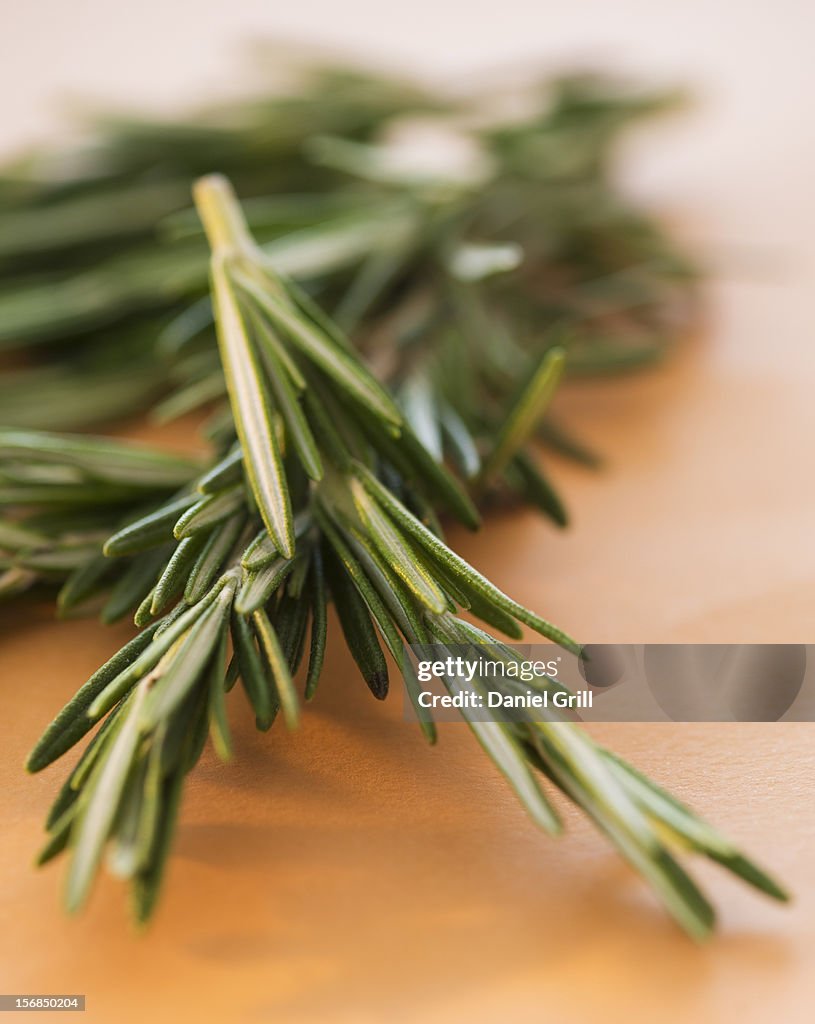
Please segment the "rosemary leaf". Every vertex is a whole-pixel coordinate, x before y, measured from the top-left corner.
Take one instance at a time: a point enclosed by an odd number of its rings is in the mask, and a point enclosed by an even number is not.
[[[382,701],[388,694],[388,668],[372,621],[365,602],[343,569],[329,562],[329,584],[342,630],[350,651],[366,683],[374,696]]]
[[[179,771],[165,783],[164,791],[162,795],[160,816],[155,832],[155,836],[150,852],[149,864],[135,879],[133,892],[134,914],[137,921],[143,924],[150,918],[158,898],[180,804],[183,781],[183,773]]]
[[[565,364],[564,348],[556,347],[548,350],[514,407],[510,411],[481,470],[481,478],[485,481],[496,477],[511,458],[526,442],[536,428],[547,408],[555,391]]]
[[[447,606],[444,595],[415,554],[403,541],[359,482],[351,479],[350,486],[356,509],[368,533],[382,556],[417,598],[425,604],[431,611],[441,613]]]
[[[226,666],[227,642],[227,630],[222,628],[219,641],[209,667],[209,729],[214,748],[222,761],[230,761],[232,756],[232,747],[231,736],[226,712],[225,699],[224,674]]]
[[[206,533],[202,532],[184,539],[179,543],[158,579],[151,595],[150,613],[157,616],[185,587],[191,570],[209,538]]]
[[[175,656],[168,669],[150,690],[144,702],[141,714],[142,728],[147,732],[161,721],[168,718],[198,680],[214,649],[219,642],[230,612],[236,584],[233,579],[222,587],[212,604],[199,617],[175,652]]]
[[[210,534],[190,570],[184,591],[185,601],[190,605],[197,603],[207,592],[219,571],[223,568],[228,556],[237,542],[245,522],[245,514],[242,510],[223,523]]]
[[[325,654],[327,634],[327,620],[326,595],[321,548],[317,544],[312,555],[309,578],[309,587],[311,614],[311,630],[309,658],[304,695],[306,701],[313,699],[321,675]]]
[[[259,644],[277,691],[279,701],[288,729],[295,729],[299,721],[299,705],[289,669],[276,632],[264,610],[259,608],[251,616]]]
[[[33,435],[19,431],[0,430],[0,460],[11,456],[29,461],[53,462],[78,468],[96,480],[125,485],[128,489],[182,486],[195,474],[196,463],[166,453],[108,440],[83,436],[51,435],[39,431]]]
[[[261,351],[261,358],[267,368],[269,381],[277,404],[281,411],[293,446],[309,478],[316,481],[321,480],[323,473],[322,462],[317,444],[303,412],[289,372],[278,357],[276,346],[268,343]],[[271,334],[260,317],[254,317],[253,321],[258,336],[268,339]]]
[[[568,514],[559,496],[539,466],[525,453],[519,452],[513,458],[505,471],[510,484],[515,486],[529,503],[537,507],[560,527],[566,527],[568,523]]]
[[[236,447],[231,452],[218,462],[198,479],[197,484],[198,491],[203,494],[214,494],[242,480],[242,469],[243,455],[240,448]]]
[[[357,464],[356,473],[361,483],[371,495],[438,565],[454,573],[459,585],[472,592],[474,596],[490,601],[497,607],[567,649],[576,653],[580,651],[580,646],[566,634],[508,597],[450,549],[422,524],[363,466]]]
[[[241,563],[244,568],[252,572],[256,572],[265,567],[278,558],[280,553],[276,544],[266,529],[262,529],[242,554]]]
[[[278,635],[282,652],[289,669],[289,673],[293,676],[298,670],[303,654],[310,609],[308,602],[301,600],[299,595],[294,594],[290,583],[278,602],[274,615],[274,627]]]
[[[172,621],[163,631],[157,629],[149,645],[139,656],[111,680],[91,704],[87,713],[91,719],[97,719],[108,710],[169,652],[172,647],[184,637],[217,598],[221,590],[230,583],[230,577],[226,574],[197,604],[187,609]]]
[[[35,858],[36,866],[41,867],[57,856],[66,849],[69,841],[72,827],[76,818],[77,806],[75,803],[67,809],[50,830],[48,839]]]
[[[102,609],[100,617],[104,623],[109,624],[117,621],[128,612],[150,598],[143,610],[149,616],[156,579],[167,559],[169,549],[163,547],[148,551],[136,558],[122,571]]]
[[[58,614],[63,617],[96,591],[110,570],[112,564],[100,553],[86,558],[70,575],[60,589],[56,599]]]
[[[239,673],[250,703],[255,713],[257,728],[263,732],[270,728],[278,709],[277,695],[272,696],[270,682],[267,678],[264,667],[257,649],[252,631],[245,617],[240,614],[232,614],[232,636]]]
[[[294,568],[295,563],[293,559],[280,558],[255,572],[246,573],[240,587],[236,600],[236,611],[241,614],[248,615],[262,608]]]
[[[124,721],[104,760],[99,762],[87,784],[88,796],[79,798],[82,802],[74,828],[77,834],[73,842],[73,852],[66,883],[66,908],[75,913],[85,902],[107,839],[117,813],[121,797],[140,737],[139,715],[141,703],[146,693],[141,688],[127,710]]]
[[[394,436],[398,436],[402,417],[392,400],[371,375],[360,363],[308,321],[290,310],[283,302],[242,274],[235,272],[235,278],[240,285],[268,315],[275,325],[279,327],[300,350],[329,376],[337,386],[341,388],[383,422]]]
[[[248,338],[237,300],[221,259],[213,258],[212,274],[218,334],[233,414],[240,439],[248,478],[265,525],[280,552],[290,558],[294,550],[291,507],[283,476],[282,462],[257,361]]]
[[[222,522],[244,506],[243,494],[241,485],[235,485],[227,489],[206,495],[185,511],[176,523],[173,529],[174,536],[179,540],[208,529]]]
[[[154,624],[135,637],[94,673],[63,708],[47,728],[29,755],[25,765],[28,772],[38,772],[57,759],[77,742],[92,728],[94,723],[87,715],[87,711],[97,696],[127,667],[145,650],[152,640],[158,624]]]
[[[195,504],[196,500],[195,495],[184,495],[165,504],[158,509],[133,521],[111,536],[104,545],[105,556],[114,557],[138,553],[173,539],[173,527],[178,519],[179,515]]]

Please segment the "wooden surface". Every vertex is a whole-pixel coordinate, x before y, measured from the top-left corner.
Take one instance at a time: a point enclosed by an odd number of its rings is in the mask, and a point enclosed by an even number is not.
[[[83,918],[66,921],[59,908],[62,863],[37,874],[31,867],[44,813],[63,773],[59,767],[29,779],[20,771],[24,754],[54,711],[128,633],[87,624],[54,624],[47,609],[25,605],[0,610],[0,671],[4,738],[0,753],[0,992],[86,992],[88,1022],[408,1022],[705,1022],[811,1022],[815,936],[815,725],[602,726],[597,734],[714,820],[791,885],[797,899],[789,909],[772,905],[711,868],[698,871],[720,908],[720,934],[703,949],[685,940],[598,835],[572,813],[566,835],[556,843],[537,833],[462,727],[448,726],[433,750],[402,719],[398,693],[384,707],[371,700],[335,643],[318,698],[297,734],[255,734],[236,692],[229,706],[239,724],[236,762],[223,768],[208,753],[190,781],[163,905],[147,935],[129,930],[122,887],[105,879]],[[637,167],[637,186],[661,198],[683,196],[682,223],[725,271],[713,282],[706,328],[662,368],[621,382],[574,385],[561,399],[561,414],[610,457],[601,475],[552,464],[574,515],[571,532],[560,536],[530,513],[497,517],[482,536],[455,536],[463,553],[504,588],[581,637],[590,640],[812,641],[815,479],[812,473],[815,225],[811,190],[815,129],[800,107],[812,84],[810,37],[785,4],[761,3],[720,17],[738,21],[738,36],[709,29],[710,4],[672,5],[674,18],[663,24],[660,5],[631,4],[631,18],[606,5],[576,6],[566,40],[635,37],[638,50],[693,80],[695,56],[712,106]],[[547,23],[538,34],[542,53],[556,35]],[[90,53],[86,36],[67,50]],[[514,36],[534,28],[521,17]]]
[[[797,903],[787,910],[771,905],[713,870],[701,871],[721,911],[721,934],[705,948],[696,948],[676,930],[600,837],[571,813],[567,835],[555,843],[535,831],[463,727],[447,726],[434,750],[401,717],[398,693],[384,707],[371,700],[336,643],[317,699],[298,734],[255,734],[236,691],[230,704],[240,724],[235,764],[224,767],[207,754],[189,784],[164,902],[151,930],[140,937],[128,929],[122,888],[106,879],[83,918],[66,921],[58,907],[62,863],[36,874],[30,867],[45,810],[63,770],[57,767],[29,780],[19,769],[26,751],[52,712],[128,632],[85,623],[55,624],[46,609],[26,605],[0,612],[5,739],[0,770],[3,813],[0,990],[87,993],[89,1021],[495,1021],[539,1021],[543,1005],[559,1023],[607,1020],[807,1021],[812,990],[814,726],[807,725],[597,726],[602,738],[689,800],[792,884]],[[572,533],[561,537],[531,514],[493,519],[483,537],[457,536],[465,554],[511,592],[586,638],[612,640],[803,640],[811,637],[813,553],[810,535],[812,478],[798,469],[809,448],[810,381],[789,371],[756,375],[739,355],[728,362],[710,340],[692,344],[666,368],[613,385],[582,385],[563,398],[563,412],[613,456],[613,466],[600,476],[557,467],[576,517]]]

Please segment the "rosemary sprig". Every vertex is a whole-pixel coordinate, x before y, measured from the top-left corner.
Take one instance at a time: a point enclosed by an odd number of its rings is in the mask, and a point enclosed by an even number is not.
[[[134,611],[141,633],[91,678],[48,728],[28,760],[29,770],[40,770],[97,727],[50,813],[42,862],[69,848],[66,906],[73,911],[83,905],[106,848],[111,871],[131,880],[137,919],[146,921],[155,906],[184,781],[210,735],[219,757],[232,756],[223,693],[240,677],[260,729],[269,729],[279,709],[290,729],[297,725],[301,703],[293,678],[308,645],[305,697],[312,697],[322,670],[328,600],[333,600],[350,650],[374,697],[387,695],[389,651],[414,701],[419,691],[405,644],[496,645],[493,637],[459,617],[462,609],[515,637],[523,624],[573,651],[579,647],[567,634],[505,595],[450,549],[439,536],[436,514],[443,510],[474,526],[478,517],[467,491],[444,465],[445,437],[452,437],[477,489],[510,466],[520,475],[536,472],[521,450],[537,425],[563,361],[562,349],[552,344],[486,451],[455,407],[442,405],[436,387],[409,382],[400,409],[338,328],[253,240],[228,182],[212,175],[198,181],[194,195],[212,248],[211,270],[218,341],[231,410],[213,463],[197,474],[188,464],[97,442],[6,434],[0,449],[13,477],[23,451],[35,477],[21,486],[33,511],[25,521],[4,524],[0,545],[11,552],[31,551],[40,508],[94,505],[102,486],[105,512],[151,497],[141,514],[129,517],[103,544],[116,578],[107,604]],[[713,910],[674,857],[688,849],[708,855],[774,898],[786,899],[783,890],[702,821],[568,723],[556,721],[483,722],[465,713],[469,726],[537,823],[551,833],[561,826],[541,784],[540,775],[580,806],[653,886],[673,916],[693,937],[704,937],[713,925]],[[73,570],[93,577],[100,560],[97,547]],[[423,712],[419,722],[432,742],[436,729]],[[539,478],[527,476],[544,495],[554,501]],[[419,436],[443,438],[425,447]],[[451,693],[464,684],[448,679]]]
[[[49,367],[9,371],[0,383],[4,425],[72,430],[150,405],[169,381],[171,392],[153,414],[168,418],[225,397],[225,385],[211,331],[206,245],[187,207],[191,179],[215,167],[231,175],[247,202],[249,222],[275,267],[309,289],[369,354],[427,449],[442,453],[467,476],[478,474],[478,448],[489,450],[511,401],[542,359],[554,325],[567,349],[566,373],[626,368],[658,357],[687,320],[693,270],[654,220],[623,200],[610,173],[616,141],[629,125],[669,107],[676,97],[636,92],[612,80],[572,76],[534,89],[528,118],[501,124],[483,117],[481,97],[444,101],[403,82],[338,67],[304,67],[294,90],[234,109],[203,112],[188,124],[108,121],[72,161],[73,173],[48,173],[57,161],[33,159],[8,171],[0,195],[0,345],[19,353],[47,349]],[[465,134],[475,153],[474,172],[442,175],[405,170],[380,141],[392,127],[418,113]],[[521,496],[561,523],[565,514],[542,473],[523,472],[512,459],[492,479],[493,489]],[[581,445],[543,419],[535,428],[546,444],[582,457]],[[44,389],[37,406],[19,397],[33,386]],[[221,406],[210,427],[217,434]]]

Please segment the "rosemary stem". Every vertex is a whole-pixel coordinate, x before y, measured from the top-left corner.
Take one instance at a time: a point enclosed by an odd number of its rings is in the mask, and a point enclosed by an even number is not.
[[[196,180],[193,189],[194,201],[210,245],[213,251],[241,251],[253,247],[244,216],[231,184],[225,177],[219,174],[211,174]]]

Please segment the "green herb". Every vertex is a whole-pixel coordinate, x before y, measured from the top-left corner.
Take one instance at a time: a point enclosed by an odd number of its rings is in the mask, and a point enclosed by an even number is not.
[[[2,404],[0,471],[0,593],[59,583],[58,607],[63,615],[101,606],[106,622],[131,612],[141,632],[85,684],[49,726],[27,762],[40,771],[97,727],[49,814],[43,861],[68,851],[67,907],[84,904],[106,848],[112,871],[131,880],[136,918],[146,921],[156,904],[186,775],[196,763],[209,735],[221,759],[233,754],[224,695],[239,677],[261,730],[270,728],[279,709],[291,729],[302,713],[296,668],[308,651],[303,697],[311,700],[323,672],[329,600],[365,683],[380,700],[388,694],[390,654],[415,704],[419,690],[406,645],[497,643],[458,615],[462,610],[514,638],[526,626],[571,650],[580,649],[568,634],[504,594],[445,544],[438,519],[445,513],[477,527],[475,501],[515,493],[563,526],[567,513],[536,458],[535,441],[587,464],[595,459],[548,411],[560,374],[626,368],[660,355],[690,309],[692,271],[654,222],[622,201],[608,173],[611,150],[620,128],[665,104],[585,77],[557,82],[526,121],[471,129],[478,173],[418,174],[394,163],[380,136],[396,118],[418,113],[461,121],[472,105],[443,103],[401,83],[324,69],[313,73],[299,93],[245,109],[237,128],[208,117],[195,126],[114,125],[93,174],[49,182],[20,179],[1,192],[0,343],[25,361],[47,350],[46,365],[9,371],[0,390],[44,386],[54,405],[40,416],[25,403]],[[539,826],[554,834],[561,826],[545,790],[557,787],[586,813],[652,885],[679,923],[696,938],[711,931],[713,911],[674,857],[689,850],[704,854],[778,900],[784,891],[701,820],[571,724],[559,721],[483,722],[467,717],[475,736]],[[161,419],[216,402],[206,429],[212,456],[201,464],[117,442],[36,432],[35,426],[76,428],[91,423],[86,388],[113,379],[104,352],[119,333],[132,382],[117,377],[121,404],[103,405],[102,416],[144,406],[168,378],[175,386],[156,408]],[[207,173],[193,188],[206,239],[184,209],[189,180],[214,166],[232,175],[248,201],[243,212],[227,179]],[[437,730],[423,713],[418,724],[432,743]]]

